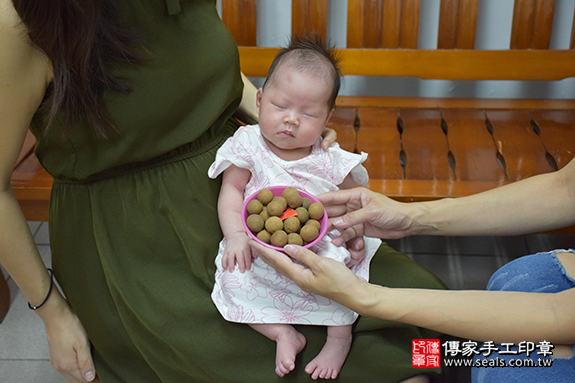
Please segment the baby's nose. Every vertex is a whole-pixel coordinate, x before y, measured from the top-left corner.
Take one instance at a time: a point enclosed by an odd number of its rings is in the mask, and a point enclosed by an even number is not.
[[[299,126],[299,120],[296,113],[292,111],[288,111],[284,117],[284,123],[287,124],[295,126]]]

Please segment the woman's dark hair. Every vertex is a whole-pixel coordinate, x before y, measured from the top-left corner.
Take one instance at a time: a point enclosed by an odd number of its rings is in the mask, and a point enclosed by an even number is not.
[[[12,0],[15,8],[26,27],[31,41],[45,53],[52,63],[54,76],[41,107],[48,111],[47,127],[51,125],[59,111],[64,115],[64,132],[68,132],[73,125],[85,120],[99,137],[107,137],[110,130],[117,131],[106,115],[100,103],[100,97],[103,91],[108,90],[126,92],[130,89],[110,71],[110,63],[116,60],[135,62],[140,61],[133,47],[134,37],[129,31],[121,27],[118,20],[116,0],[52,0],[48,1],[28,0]]]

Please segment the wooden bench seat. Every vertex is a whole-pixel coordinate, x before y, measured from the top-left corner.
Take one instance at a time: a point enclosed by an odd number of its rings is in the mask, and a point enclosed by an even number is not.
[[[574,155],[571,147],[575,148],[575,110],[566,108],[554,110],[471,108],[467,105],[450,105],[446,100],[441,107],[413,108],[411,99],[395,99],[396,106],[361,106],[361,103],[341,102],[344,106],[339,105],[329,125],[339,132],[340,146],[350,151],[364,151],[370,154],[366,164],[371,176],[370,188],[403,201],[431,200],[440,197],[458,197],[489,189],[533,175],[555,170],[565,165]]]

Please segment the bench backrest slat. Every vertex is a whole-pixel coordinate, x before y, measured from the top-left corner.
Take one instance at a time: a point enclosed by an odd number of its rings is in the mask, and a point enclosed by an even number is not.
[[[553,23],[555,0],[516,0],[513,15],[513,24],[510,47],[512,49],[549,49]]]
[[[409,48],[413,49],[417,48],[419,24],[420,0],[378,0],[374,1],[354,0],[348,0],[347,36],[347,48]]]
[[[326,39],[328,7],[328,0],[292,0],[292,34],[303,35],[312,33],[320,35],[324,40]]]
[[[257,46],[257,0],[222,0],[222,19],[232,34],[238,46]]]
[[[514,2],[510,49],[492,50],[481,50],[475,49],[479,9],[479,0],[441,0],[439,16],[437,49],[418,49],[421,0],[348,0],[346,47],[341,49],[343,75],[386,76],[410,76],[426,79],[465,80],[513,80],[554,81],[575,76],[575,43],[571,42],[569,49],[549,49],[553,27],[556,0],[518,0]],[[256,47],[257,0],[222,0],[222,17],[239,45],[242,71],[248,76],[265,77],[270,64],[277,52],[277,48]],[[292,34],[316,32],[326,39],[329,7],[333,4],[326,0],[292,0]],[[572,40],[574,31],[570,31],[569,36]]]
[[[479,4],[479,0],[445,0],[441,2],[439,20],[438,49],[474,49],[475,45],[476,31]]]

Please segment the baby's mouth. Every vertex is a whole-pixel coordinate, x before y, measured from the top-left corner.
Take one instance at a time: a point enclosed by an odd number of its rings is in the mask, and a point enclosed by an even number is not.
[[[285,130],[280,132],[279,133],[280,136],[294,137],[293,133],[289,130]]]

